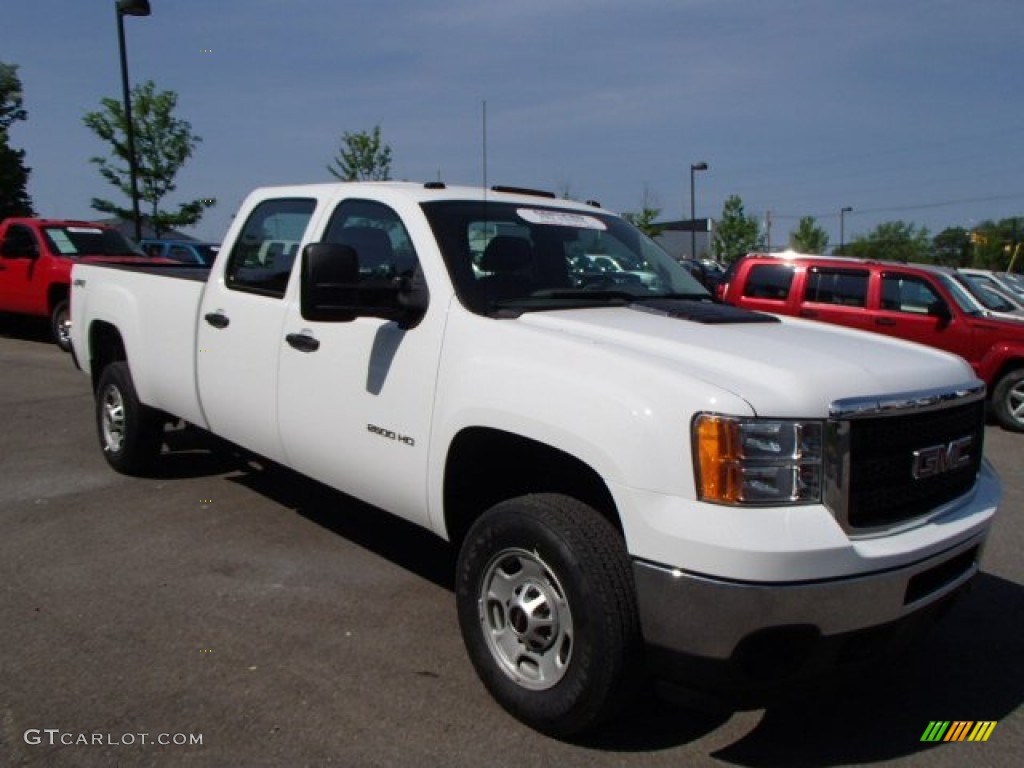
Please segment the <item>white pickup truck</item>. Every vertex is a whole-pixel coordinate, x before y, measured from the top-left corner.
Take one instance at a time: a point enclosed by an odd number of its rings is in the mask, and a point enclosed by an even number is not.
[[[521,189],[448,187],[441,183],[351,183],[263,188],[247,197],[212,268],[75,265],[72,292],[72,340],[76,361],[93,380],[100,445],[114,470],[142,474],[158,460],[166,423],[183,420],[450,539],[457,548],[456,602],[465,645],[482,682],[508,711],[539,730],[564,737],[593,727],[621,706],[648,672],[740,700],[799,683],[888,650],[921,627],[975,574],[1000,495],[999,481],[983,457],[984,387],[960,358],[923,347],[821,324],[746,311],[714,302],[686,271],[631,225],[603,209]],[[598,269],[596,255],[615,262],[617,270]]]

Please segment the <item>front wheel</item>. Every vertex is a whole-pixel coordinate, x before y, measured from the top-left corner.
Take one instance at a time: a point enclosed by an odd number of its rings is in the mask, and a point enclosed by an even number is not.
[[[145,474],[152,466],[161,449],[163,425],[159,412],[143,404],[138,400],[127,363],[115,362],[107,366],[101,374],[96,393],[96,416],[99,441],[107,462],[118,472],[131,475]]]
[[[640,634],[631,567],[621,535],[602,515],[572,498],[548,494],[521,497],[500,503],[481,516],[468,532],[459,555],[456,580],[456,597],[461,630],[467,651],[479,677],[497,701],[514,716],[537,730],[559,737],[575,736],[600,724],[627,702],[640,679]]]
[[[992,405],[994,414],[1000,426],[1009,431],[1024,432],[1024,368],[1019,368],[1005,374],[996,385],[992,397]]]
[[[61,300],[56,304],[51,313],[50,324],[51,322],[51,332],[54,340],[61,350],[65,352],[71,352],[71,346],[70,334],[71,326],[69,304],[67,300]]]

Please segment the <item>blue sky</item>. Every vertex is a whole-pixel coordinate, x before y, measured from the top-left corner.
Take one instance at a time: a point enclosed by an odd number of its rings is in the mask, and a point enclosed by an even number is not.
[[[325,167],[338,150],[341,133],[380,128],[393,153],[393,178],[478,184],[482,177],[482,103],[487,101],[488,182],[552,189],[620,211],[639,210],[646,191],[667,218],[689,217],[689,164],[705,160],[711,168],[697,176],[697,215],[717,216],[727,195],[739,194],[749,214],[772,212],[772,243],[782,243],[801,215],[814,215],[838,244],[840,207],[854,208],[845,218],[846,239],[867,232],[882,221],[905,219],[932,231],[1024,214],[1024,3],[1014,0],[509,0],[501,2],[382,0],[151,0],[153,16],[125,19],[132,83],[148,79],[180,94],[178,112],[204,140],[178,179],[174,201],[213,196],[219,202],[192,234],[218,241],[245,194],[254,186],[331,180]],[[4,0],[0,60],[19,65],[30,119],[11,128],[11,145],[26,150],[32,173],[29,190],[41,215],[95,218],[89,199],[116,195],[88,159],[107,150],[81,123],[104,96],[120,97],[114,0]]]

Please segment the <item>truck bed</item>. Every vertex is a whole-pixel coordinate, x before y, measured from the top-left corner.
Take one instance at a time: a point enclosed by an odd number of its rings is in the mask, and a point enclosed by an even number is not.
[[[79,365],[86,368],[91,362],[91,339],[106,323],[119,330],[132,368],[132,375],[139,399],[144,403],[205,427],[206,423],[198,397],[196,370],[196,346],[198,314],[210,269],[188,265],[154,264],[76,264],[72,272],[71,315],[72,321],[72,342]],[[82,327],[86,316],[90,321],[90,328]]]

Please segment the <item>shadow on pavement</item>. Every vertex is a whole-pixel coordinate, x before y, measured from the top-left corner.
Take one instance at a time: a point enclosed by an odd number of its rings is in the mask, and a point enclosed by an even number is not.
[[[377,508],[373,507],[281,466],[266,462],[261,466],[250,465],[249,470],[228,478],[290,509],[324,528],[449,591],[454,591],[454,571],[456,554],[448,543],[427,530]]]
[[[7,338],[55,345],[52,337],[48,318],[42,318],[23,315],[0,313],[0,338]]]
[[[759,768],[773,766],[833,766],[888,761],[935,747],[919,740],[931,720],[1000,721],[1024,701],[1024,664],[1020,664],[1021,640],[1024,635],[1024,586],[983,572],[936,627],[909,651],[860,675],[857,679],[768,708],[756,727],[736,742],[710,755],[724,763]],[[418,526],[345,495],[283,467],[258,459],[198,429],[167,434],[169,450],[161,461],[160,477],[193,477],[220,474],[288,508],[328,530],[449,591],[454,591],[455,550],[446,542]],[[645,752],[667,749],[703,738],[726,723],[733,713],[685,706],[651,692],[605,730],[577,743],[582,747],[609,752]]]
[[[712,757],[736,765],[759,767],[776,766],[832,766],[887,761],[936,747],[920,740],[930,721],[1001,721],[1024,701],[1024,665],[1020,663],[1021,639],[1024,635],[1024,586],[987,574],[980,574],[971,592],[964,596],[916,649],[890,661],[855,682],[786,706],[767,710],[759,725],[739,741],[715,753]],[[991,738],[998,738],[998,724]]]

